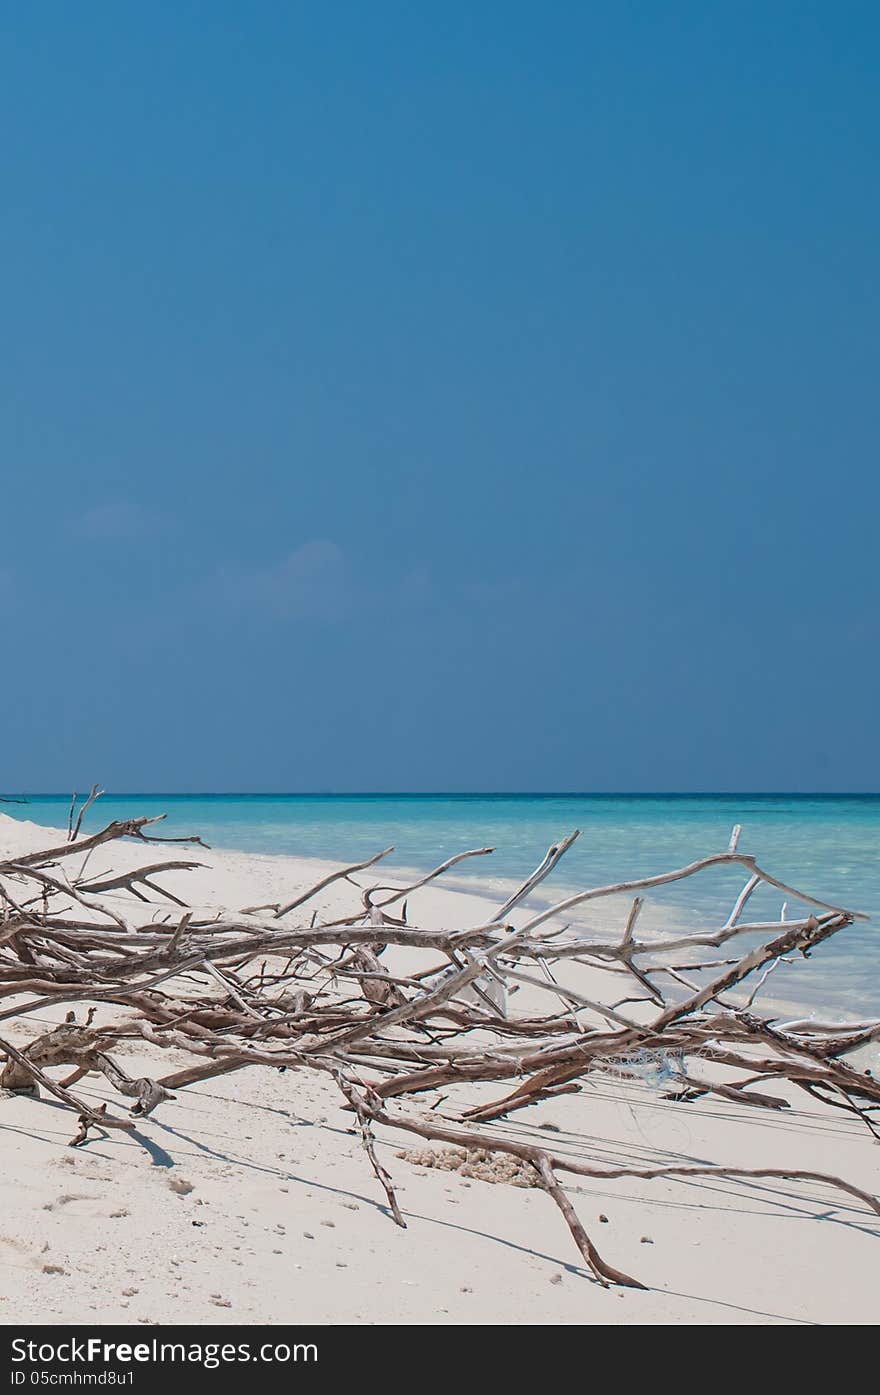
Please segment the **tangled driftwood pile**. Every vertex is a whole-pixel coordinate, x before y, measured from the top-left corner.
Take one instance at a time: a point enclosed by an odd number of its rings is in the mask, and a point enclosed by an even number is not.
[[[880,1083],[846,1058],[880,1036],[880,1023],[773,1022],[752,1010],[757,991],[782,957],[808,953],[857,917],[787,887],[738,850],[738,828],[727,850],[668,873],[584,891],[530,915],[521,906],[564,856],[577,834],[560,841],[485,925],[440,930],[409,923],[406,904],[414,891],[486,848],[460,853],[409,887],[362,885],[353,881],[392,850],[340,870],[284,904],[207,911],[190,907],[160,884],[164,874],[187,872],[198,862],[162,859],[113,874],[91,872],[93,850],[122,838],[147,843],[200,841],[160,839],[148,817],[113,823],[86,837],[72,811],[66,843],[0,863],[0,995],[10,1001],[0,1018],[18,1020],[50,1004],[81,1004],[85,1010],[20,1049],[0,1036],[5,1063],[0,1086],[13,1091],[43,1088],[77,1111],[79,1145],[93,1128],[133,1129],[131,1119],[86,1105],[72,1090],[88,1072],[101,1072],[140,1117],[161,1106],[174,1089],[250,1066],[320,1071],[334,1080],[355,1117],[364,1147],[397,1223],[404,1225],[391,1178],[377,1156],[373,1129],[378,1124],[487,1159],[504,1154],[530,1170],[560,1210],[589,1268],[600,1282],[642,1286],[598,1255],[558,1178],[561,1172],[598,1179],[709,1175],[802,1178],[833,1185],[880,1213],[877,1199],[842,1179],[812,1172],[696,1166],[606,1168],[499,1135],[490,1122],[557,1095],[590,1087],[592,1081],[661,1062],[669,1106],[711,1093],[764,1110],[789,1103],[766,1086],[780,1079],[856,1115],[878,1137],[872,1115],[880,1104]],[[724,924],[698,934],[641,940],[636,930],[645,892],[713,868],[741,866],[746,882]],[[118,1042],[135,1040],[188,1053],[191,1065],[154,1078],[131,1078],[112,1054]],[[606,933],[575,931],[561,919],[574,907],[625,893],[633,896],[624,924]],[[750,923],[746,907],[762,882],[809,908],[800,919]],[[344,881],[356,888],[350,914],[323,921],[308,908],[332,883]],[[600,971],[609,992],[590,999],[564,982],[566,961]],[[518,1014],[504,1005],[520,984],[548,995],[549,1011]],[[406,973],[392,971],[396,946],[419,952],[423,967]],[[470,1104],[453,1109],[447,1094],[468,1085]],[[68,1067],[63,1080],[48,1071]]]

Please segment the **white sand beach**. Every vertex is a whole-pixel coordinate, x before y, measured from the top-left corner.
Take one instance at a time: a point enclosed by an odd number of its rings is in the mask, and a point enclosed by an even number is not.
[[[568,1176],[565,1189],[605,1258],[642,1279],[647,1291],[601,1287],[587,1273],[557,1210],[543,1191],[422,1166],[397,1154],[412,1147],[404,1135],[377,1128],[381,1159],[394,1176],[407,1229],[395,1226],[339,1094],[325,1078],[304,1071],[248,1069],[181,1089],[129,1134],[113,1132],[71,1149],[76,1117],[55,1098],[7,1095],[0,1100],[3,1164],[0,1192],[0,1322],[101,1323],[620,1323],[747,1324],[876,1322],[880,1314],[875,1278],[880,1250],[880,1215],[822,1183],[722,1178],[598,1181]],[[598,1077],[581,1092],[544,1102],[491,1127],[600,1165],[688,1163],[805,1169],[838,1175],[872,1193],[880,1192],[880,1148],[859,1120],[779,1084],[792,1106],[784,1111],[755,1110],[715,1097],[669,1107],[643,1082]],[[231,907],[282,899],[315,882],[328,865],[304,859],[196,850],[201,869],[187,874],[187,896]],[[423,926],[461,926],[485,921],[485,901],[431,885],[411,898]],[[0,855],[8,857],[51,844],[47,829],[0,815]],[[180,1052],[123,1044],[117,1053],[133,1074],[170,1071],[186,1061]],[[0,1027],[19,1048],[63,1017],[63,1008],[46,1008]],[[94,854],[93,870],[154,858],[155,849],[115,844]],[[103,1077],[91,1075],[75,1087],[85,1101],[119,1100]],[[340,906],[344,893],[335,885],[317,899],[322,914]]]

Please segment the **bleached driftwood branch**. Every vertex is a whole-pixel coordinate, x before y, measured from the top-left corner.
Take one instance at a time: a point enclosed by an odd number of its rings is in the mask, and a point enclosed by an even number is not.
[[[89,875],[94,850],[119,840],[200,843],[200,839],[161,839],[147,817],[115,822],[91,836],[80,836],[83,814],[99,795],[96,786],[77,817],[72,804],[67,839],[63,844],[0,862],[0,1020],[15,1021],[49,1005],[91,1004],[83,1025],[68,1011],[67,1021],[22,1047],[0,1037],[1,1086],[13,1091],[43,1087],[79,1114],[78,1146],[94,1127],[132,1128],[131,1121],[85,1105],[71,1090],[84,1075],[100,1072],[141,1118],[191,1083],[250,1067],[311,1069],[332,1078],[355,1117],[366,1153],[397,1223],[404,1224],[391,1177],[376,1155],[376,1127],[458,1147],[511,1155],[530,1167],[561,1213],[589,1269],[598,1282],[642,1286],[602,1258],[558,1179],[561,1172],[602,1180],[706,1175],[799,1178],[839,1189],[880,1213],[877,1199],[842,1179],[812,1172],[714,1167],[607,1168],[512,1140],[486,1126],[518,1110],[620,1073],[638,1074],[645,1062],[661,1063],[669,1109],[708,1093],[757,1108],[784,1109],[787,1098],[755,1087],[780,1080],[858,1117],[875,1135],[880,1083],[846,1058],[880,1036],[880,1022],[776,1021],[753,1011],[755,999],[778,963],[811,950],[861,917],[788,886],[739,850],[739,826],[726,850],[665,873],[587,889],[512,923],[510,917],[551,873],[579,834],[560,839],[485,924],[440,930],[408,922],[411,895],[466,858],[488,855],[488,847],[457,854],[408,886],[361,885],[353,879],[389,855],[390,848],[330,874],[288,900],[236,911],[189,904],[162,882],[201,865],[177,858]],[[653,889],[731,864],[744,869],[748,877],[726,920],[691,935],[639,939],[636,931],[645,897]],[[111,1054],[119,1042],[132,1039],[188,1053],[192,1064],[157,1078],[131,1079]],[[602,935],[559,922],[577,907],[623,895],[633,897],[623,926]],[[809,908],[798,919],[744,921],[745,907],[762,884]],[[339,881],[352,886],[357,901],[349,913],[326,920],[305,909]],[[504,1012],[499,1005],[521,985],[550,997],[546,1013]],[[559,977],[572,962],[593,969],[601,986],[589,998]],[[402,976],[387,966],[389,945],[420,952],[425,967]],[[452,1108],[448,1091],[476,1084],[487,1088],[480,1103]],[[93,1023],[98,1008],[114,1008],[101,1025]],[[60,1066],[70,1072],[60,1081],[48,1073]],[[729,995],[748,989],[743,1003]]]

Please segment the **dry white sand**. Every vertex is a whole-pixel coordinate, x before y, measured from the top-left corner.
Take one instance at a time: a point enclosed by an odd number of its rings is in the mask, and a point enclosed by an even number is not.
[[[880,1248],[880,1217],[822,1184],[718,1179],[594,1182],[562,1175],[578,1213],[607,1259],[650,1285],[648,1292],[602,1288],[588,1278],[557,1209],[544,1193],[423,1168],[394,1155],[414,1141],[380,1128],[381,1156],[395,1177],[408,1229],[396,1228],[334,1087],[310,1073],[249,1070],[182,1090],[130,1135],[112,1133],[75,1150],[68,1147],[76,1119],[54,1099],[0,1098],[3,1161],[0,1188],[0,1322],[45,1322],[694,1323],[867,1323],[880,1318],[876,1279]],[[606,1081],[516,1115],[497,1129],[597,1163],[699,1163],[801,1168],[838,1174],[872,1192],[880,1191],[880,1149],[859,1122],[793,1092],[788,1112],[760,1111],[713,1099],[670,1108],[641,1083]],[[207,867],[187,877],[187,894],[208,904],[238,906],[279,899],[314,882],[326,865],[299,859],[196,851]],[[430,888],[412,898],[421,924],[460,925],[483,921],[487,904],[475,897]],[[47,830],[0,815],[0,856],[48,845]],[[184,1062],[177,1052],[121,1051],[134,1073],[166,1073]],[[155,859],[155,851],[117,844],[95,856],[91,868]],[[59,1018],[48,1009],[4,1028],[19,1045]],[[102,1078],[90,1077],[75,1088],[94,1102],[114,1095]],[[319,904],[328,910],[347,895],[332,888]]]

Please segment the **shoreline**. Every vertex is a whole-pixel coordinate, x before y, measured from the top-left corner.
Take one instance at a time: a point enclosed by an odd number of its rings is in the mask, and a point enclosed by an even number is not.
[[[237,869],[250,883],[261,869],[282,900],[286,877],[296,890],[315,882],[344,865],[342,859],[212,844],[208,848],[194,847],[194,859],[217,858],[216,866]],[[521,881],[521,877],[491,873],[491,858],[463,864],[471,869],[461,874],[455,867],[432,885],[435,892],[461,898],[461,905],[469,904],[473,923],[490,918],[491,908],[505,901]],[[845,1019],[860,1020],[869,1011],[847,1001],[848,995],[834,985],[829,996],[816,985],[799,997],[797,992],[775,993],[773,980],[761,996],[761,1004],[781,1018],[830,1012]],[[661,905],[655,900],[644,909],[639,925],[645,940],[672,933],[696,933],[718,925],[682,903]],[[360,876],[371,884],[381,883],[385,875],[393,885],[410,883],[427,874],[437,863],[396,862],[393,854]],[[576,879],[567,880],[564,859],[552,877],[532,892],[529,899],[541,911],[584,889]],[[34,848],[49,846],[49,840],[66,841],[66,829],[19,818],[0,808],[0,840],[5,823],[28,831],[23,835]],[[572,924],[614,933],[603,915],[599,926],[577,909],[572,916]],[[624,895],[604,902],[617,910],[619,934],[629,907],[629,898]],[[816,978],[803,973],[790,976],[801,981],[792,985],[792,990]],[[192,874],[184,885],[192,887]],[[205,904],[211,904],[211,895],[206,895]],[[523,877],[530,868],[522,868]]]

